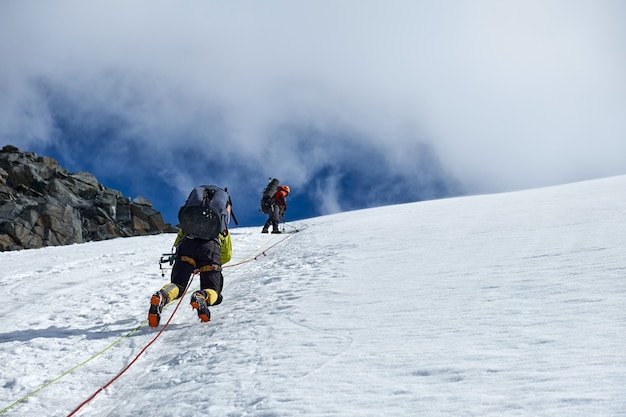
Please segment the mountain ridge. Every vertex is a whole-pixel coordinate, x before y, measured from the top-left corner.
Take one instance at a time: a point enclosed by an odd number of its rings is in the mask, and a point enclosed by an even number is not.
[[[0,151],[0,251],[6,251],[65,245],[125,237],[149,235],[163,233],[174,233],[178,230],[169,223],[165,223],[160,212],[153,208],[151,202],[140,195],[133,199],[123,196],[121,192],[107,187],[100,183],[93,174],[86,172],[72,173],[61,167],[55,159],[30,152],[24,152],[11,145],[5,145]]]

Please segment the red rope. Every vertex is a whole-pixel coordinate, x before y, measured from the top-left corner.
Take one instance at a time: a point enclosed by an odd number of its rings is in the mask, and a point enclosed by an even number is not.
[[[157,339],[164,331],[170,323],[181,303],[196,274],[195,271],[190,280],[188,284],[180,298],[176,306],[169,319],[155,336],[135,357],[128,365],[107,383],[103,386],[97,390],[70,413],[67,417],[71,417],[77,412],[85,405],[107,388],[130,368],[138,359]]]
[[[190,280],[182,295],[181,295],[177,304],[169,319],[150,342],[144,346],[140,352],[135,357],[127,366],[108,382],[103,386],[97,390],[70,413],[67,417],[71,417],[72,416],[93,399],[101,392],[107,388],[130,368],[147,349],[157,340],[167,327],[171,321],[179,307],[190,286],[194,276],[199,272],[196,269]],[[261,254],[262,255],[266,256],[266,252],[292,236],[288,235],[282,239],[270,246],[254,257],[237,263],[225,266],[224,268],[232,267],[244,264],[253,260],[257,260]]]
[[[260,253],[251,258],[232,264],[224,266],[223,268],[228,268],[238,266],[258,259],[261,255],[266,256],[267,251],[281,243],[293,235],[287,235],[282,239],[272,245],[268,247]]]

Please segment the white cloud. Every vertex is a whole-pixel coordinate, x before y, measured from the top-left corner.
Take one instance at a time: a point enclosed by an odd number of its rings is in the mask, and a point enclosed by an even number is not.
[[[40,93],[42,79],[82,110],[82,115],[115,114],[126,119],[125,133],[165,154],[178,146],[178,137],[201,144],[225,141],[221,154],[246,159],[252,165],[277,167],[278,173],[305,182],[321,165],[344,153],[341,148],[354,146],[354,140],[335,144],[346,132],[387,155],[389,161],[420,143],[430,143],[444,166],[473,190],[498,190],[528,187],[623,173],[626,165],[626,95],[625,66],[626,35],[622,21],[626,8],[620,1],[511,1],[378,2],[342,1],[337,2],[291,1],[248,2],[82,1],[32,2],[2,2],[0,17],[0,53],[3,57],[0,82],[2,123],[0,139],[27,149],[31,143],[54,138],[50,98]],[[305,159],[298,138],[281,137],[279,151],[274,145],[286,125],[308,127],[335,138],[313,143]]]

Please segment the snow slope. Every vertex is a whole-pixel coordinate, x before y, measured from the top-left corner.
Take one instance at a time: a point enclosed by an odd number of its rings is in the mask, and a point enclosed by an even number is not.
[[[626,175],[542,189],[423,202],[350,212],[287,224],[288,235],[261,235],[258,228],[233,228],[234,258],[225,272],[224,304],[212,308],[213,322],[199,323],[185,296],[179,308],[170,303],[162,321],[172,320],[162,333],[146,325],[149,296],[170,278],[161,277],[157,259],[171,248],[174,235],[133,238],[0,254],[1,327],[0,332],[0,414],[8,416],[252,416],[626,416],[626,192]]]

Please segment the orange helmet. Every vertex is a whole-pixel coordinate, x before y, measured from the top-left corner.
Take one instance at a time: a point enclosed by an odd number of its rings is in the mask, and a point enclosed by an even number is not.
[[[290,187],[285,185],[283,186],[281,186],[280,189],[284,190],[288,195],[290,192]]]

